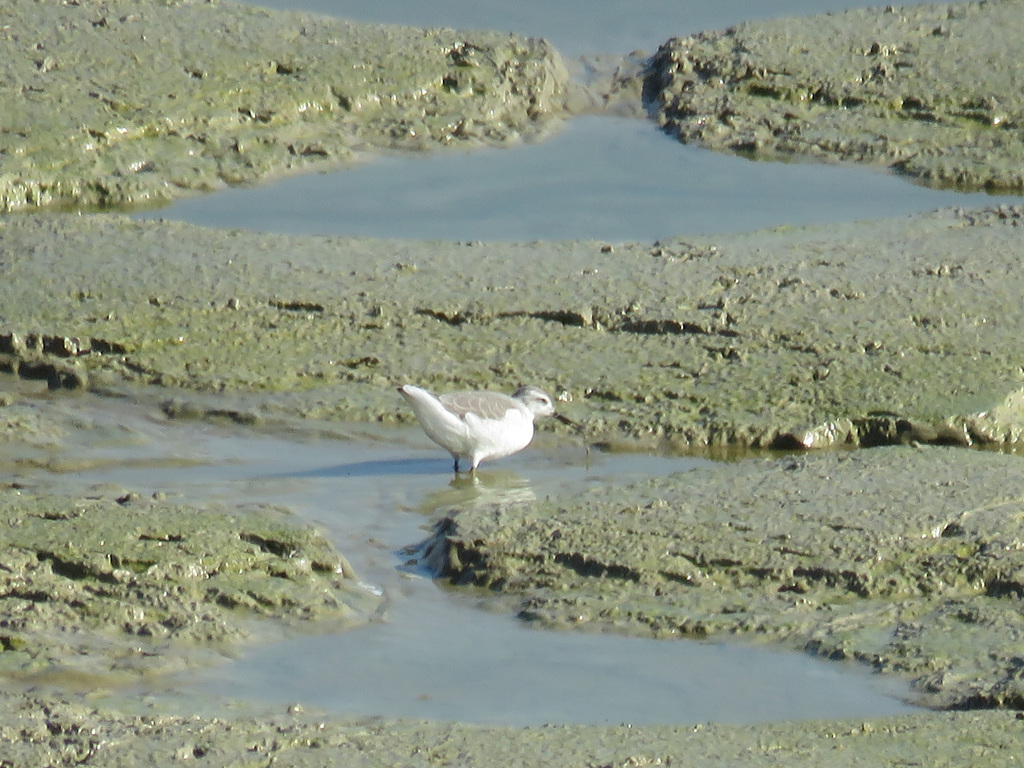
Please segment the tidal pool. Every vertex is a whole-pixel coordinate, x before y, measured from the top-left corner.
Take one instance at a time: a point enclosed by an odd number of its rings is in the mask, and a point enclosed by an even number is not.
[[[750,231],[767,227],[846,222],[911,214],[949,205],[980,205],[1015,202],[1017,198],[923,188],[882,170],[807,163],[766,163],[680,144],[648,121],[614,116],[585,116],[572,119],[550,139],[508,147],[423,154],[393,153],[332,173],[295,176],[264,185],[226,189],[215,194],[182,200],[168,207],[136,214],[136,218],[178,220],[209,227],[284,233],[420,239],[515,241],[576,239],[621,242]]]
[[[100,486],[146,495],[156,493],[194,505],[266,505],[287,510],[325,530],[367,586],[384,594],[384,606],[370,624],[353,630],[295,634],[232,650],[238,656],[137,689],[139,694],[160,690],[163,707],[202,699],[211,712],[230,699],[279,710],[293,704],[349,716],[372,715],[508,725],[720,722],[743,723],[802,719],[887,716],[914,710],[900,698],[909,692],[900,682],[876,677],[860,667],[823,661],[803,654],[734,643],[675,641],[535,629],[510,615],[507,604],[487,593],[445,589],[418,566],[412,546],[426,537],[438,515],[453,508],[580,493],[590,487],[687,470],[704,461],[664,455],[585,452],[581,445],[541,433],[529,450],[484,468],[476,482],[452,479],[447,455],[433,447],[418,430],[310,423],[305,428],[257,433],[237,425],[169,420],[156,405],[84,395],[47,399],[46,406],[64,413],[76,425],[58,448],[42,452],[31,462],[14,462],[5,474],[23,485],[67,493],[85,493]]]
[[[1017,198],[920,187],[884,170],[809,163],[761,163],[680,144],[647,119],[589,115],[571,119],[553,136],[517,146],[427,154],[387,154],[335,172],[300,176],[189,199],[138,216],[181,220],[205,226],[285,233],[458,240],[602,239],[614,242],[747,231],[768,227],[852,221],[909,214],[946,206],[1014,202]],[[743,0],[715,4],[648,0],[640,4],[606,0],[600,3],[414,2],[399,0],[368,4],[334,0],[263,0],[249,4],[312,12],[364,22],[499,30],[546,38],[556,46],[581,82],[614,67],[618,58],[636,49],[650,55],[670,37],[723,28],[740,21],[838,11],[863,5],[843,0],[791,0],[770,5]]]

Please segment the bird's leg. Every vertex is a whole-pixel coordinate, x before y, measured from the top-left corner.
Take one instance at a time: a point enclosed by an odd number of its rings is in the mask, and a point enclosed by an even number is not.
[[[460,472],[459,467],[459,458],[455,456],[454,461],[454,471],[457,476]]]

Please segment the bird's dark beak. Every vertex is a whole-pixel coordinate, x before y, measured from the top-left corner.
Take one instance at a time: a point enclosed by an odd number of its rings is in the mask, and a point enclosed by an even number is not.
[[[583,426],[563,415],[556,412],[557,413],[552,414],[553,418],[573,428],[581,438],[583,442],[587,457],[587,467],[589,471],[589,462],[590,448],[589,444],[586,440],[585,432]]]
[[[559,413],[554,413],[553,416],[555,419],[561,422],[578,430],[582,430],[582,426],[578,423],[573,421],[567,417]]]

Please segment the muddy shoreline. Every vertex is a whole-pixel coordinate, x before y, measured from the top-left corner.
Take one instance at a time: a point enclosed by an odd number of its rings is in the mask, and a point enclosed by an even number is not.
[[[276,510],[210,510],[120,491],[70,497],[20,485],[8,462],[3,485],[0,659],[5,677],[0,727],[6,764],[127,765],[203,757],[209,764],[360,762],[368,764],[646,764],[686,758],[698,764],[855,763],[1000,764],[1024,741],[1013,708],[1024,707],[1019,681],[1023,482],[1016,455],[965,447],[1016,448],[1023,431],[1020,207],[939,211],[914,218],[651,243],[454,243],[273,236],[127,219],[117,214],[9,213],[0,220],[0,360],[5,457],[55,450],[81,423],[53,413],[17,381],[44,382],[61,398],[83,389],[112,396],[141,386],[169,418],[214,418],[269,429],[288,420],[408,420],[391,387],[407,380],[438,389],[539,384],[558,394],[592,442],[608,448],[654,444],[686,451],[890,447],[739,463],[580,497],[452,512],[432,544],[447,578],[510,594],[525,620],[672,636],[736,634],[860,661],[914,681],[920,700],[937,707],[994,709],[859,722],[694,727],[494,729],[440,723],[340,722],[302,715],[251,717],[139,713],[132,702],[51,688],[40,681],[65,666],[107,687],[110,673],[151,674],[193,662],[219,643],[242,643],[253,624],[366,621],[376,606],[330,542]],[[145,204],[220,186],[345,162],[375,148],[514,141],[605,98],[577,91],[548,44],[511,36],[371,27],[221,4],[101,2],[53,6],[60,23],[20,0],[1,37],[8,119],[0,193],[3,210]],[[788,23],[768,22],[666,43],[643,77],[624,70],[605,86],[609,103],[645,97],[663,126],[687,140],[762,157],[788,155],[888,164],[929,183],[1020,190],[1020,83],[985,56],[1011,61],[1024,3],[1009,2],[858,12]]]
[[[545,41],[487,32],[474,33],[354,24],[309,14],[275,12],[231,3],[106,1],[50,5],[44,14],[34,2],[9,2],[0,50],[6,63],[0,104],[7,126],[0,143],[5,158],[0,183],[0,212],[49,207],[119,207],[163,204],[180,197],[287,173],[341,165],[373,151],[387,148],[430,149],[450,144],[503,143],[539,132],[562,111],[569,94],[568,77],[557,53]]]
[[[801,158],[830,161],[882,164],[924,185],[1019,192],[1023,189],[1021,125],[1021,75],[1013,63],[1021,57],[1021,41],[1000,34],[1001,26],[1019,24],[1024,8],[1020,2],[891,6],[826,14],[796,21],[789,19],[741,24],[724,31],[670,39],[657,52],[644,90],[662,127],[682,140],[762,159]]]
[[[906,764],[1000,766],[1021,745],[1020,722],[1014,713],[996,711],[951,713],[858,722],[779,724],[741,727],[704,724],[644,728],[561,726],[515,729],[418,722],[322,721],[300,712],[258,718],[123,714],[58,698],[7,699],[0,720],[0,734],[9,746],[8,761],[15,766],[38,765],[40,760],[69,765],[84,760],[97,765],[140,765],[171,760],[200,760],[209,765],[264,765],[270,760],[286,760],[289,765],[308,766],[331,764],[389,766],[530,764],[543,765],[663,765],[678,761],[681,754],[695,766],[800,764],[834,766]]]
[[[236,409],[241,420],[278,416],[393,422],[410,416],[395,406],[392,387],[411,381],[435,389],[514,387],[528,381],[556,393],[593,442],[657,445],[699,451],[715,448],[816,448],[920,442],[1012,447],[1021,439],[1021,369],[1017,354],[1024,283],[1017,268],[1024,255],[1019,235],[1024,206],[973,210],[947,209],[909,218],[647,243],[552,242],[486,244],[279,236],[108,216],[38,214],[9,217],[0,226],[5,282],[0,288],[7,328],[0,335],[0,369],[70,388],[135,383],[179,388],[186,393],[183,411]],[[224,396],[217,406],[201,403],[208,392]]]
[[[428,544],[429,553],[450,583],[476,586],[514,597],[519,617],[547,627],[642,633],[664,638],[732,637],[778,643],[836,660],[853,660],[910,680],[918,703],[942,709],[1024,708],[1024,692],[1018,680],[1015,644],[1024,638],[1019,564],[1024,468],[1017,456],[918,446],[743,461],[621,487],[600,488],[579,498],[454,510]]]

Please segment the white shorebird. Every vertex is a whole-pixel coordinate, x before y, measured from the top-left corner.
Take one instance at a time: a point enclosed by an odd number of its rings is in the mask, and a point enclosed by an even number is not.
[[[428,437],[435,443],[449,451],[454,459],[454,471],[459,474],[461,458],[470,462],[470,472],[475,472],[481,460],[508,456],[527,447],[534,437],[534,418],[552,416],[566,423],[573,424],[569,419],[556,413],[551,398],[542,390],[531,386],[521,387],[512,396],[488,391],[466,391],[437,395],[416,386],[406,385],[397,389],[408,402]]]

